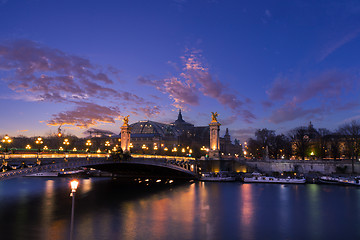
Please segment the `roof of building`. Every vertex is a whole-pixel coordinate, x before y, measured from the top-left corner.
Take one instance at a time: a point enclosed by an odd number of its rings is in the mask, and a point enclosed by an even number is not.
[[[156,136],[163,136],[161,137],[170,136],[178,136],[180,133],[180,131],[170,124],[166,124],[148,120],[144,121],[141,121],[134,123],[130,125],[131,129],[131,133],[132,135],[137,134],[137,135],[142,134],[153,134]]]
[[[181,109],[179,109],[179,112],[177,120],[174,120],[176,121],[172,123],[172,125],[186,127],[194,127],[194,125],[183,120],[182,116]]]

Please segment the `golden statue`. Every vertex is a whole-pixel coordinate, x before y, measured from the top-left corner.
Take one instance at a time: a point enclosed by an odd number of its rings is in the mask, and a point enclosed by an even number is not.
[[[215,112],[211,112],[212,114],[212,122],[217,122],[218,113],[217,112],[213,113]]]
[[[123,122],[124,122],[123,126],[128,126],[129,119],[129,115],[128,115],[124,117]]]

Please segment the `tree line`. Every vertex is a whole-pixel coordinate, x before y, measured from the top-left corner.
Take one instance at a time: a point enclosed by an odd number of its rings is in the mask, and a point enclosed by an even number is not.
[[[256,130],[255,134],[255,138],[250,138],[247,144],[246,149],[249,155],[255,158],[264,158],[268,157],[272,159],[279,159],[283,158],[288,159],[294,158],[303,160],[308,159],[319,159],[323,160],[328,159],[336,160],[343,159],[351,159],[353,163],[359,157],[360,151],[360,123],[355,120],[344,124],[334,131],[331,131],[325,128],[321,128],[315,129],[311,123],[307,126],[301,126],[288,131],[287,134],[276,134],[274,130],[269,130],[265,128]]]

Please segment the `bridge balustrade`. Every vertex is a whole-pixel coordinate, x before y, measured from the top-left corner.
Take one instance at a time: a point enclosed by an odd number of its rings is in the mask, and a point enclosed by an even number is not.
[[[55,154],[10,154],[4,155],[3,164],[9,164],[30,162],[34,162],[34,159],[40,159],[41,165],[31,167],[8,171],[0,173],[0,180],[19,176],[23,176],[35,173],[68,168],[74,168],[82,166],[108,163],[113,162],[109,160],[110,155],[98,153],[94,154],[72,154],[68,153],[60,154]],[[184,169],[196,173],[196,163],[195,158],[167,156],[151,155],[137,155],[133,154],[131,159],[125,160],[119,160],[119,162],[123,162],[127,161],[132,163],[137,162],[141,164],[146,163],[152,163],[156,165],[164,165],[179,170]]]

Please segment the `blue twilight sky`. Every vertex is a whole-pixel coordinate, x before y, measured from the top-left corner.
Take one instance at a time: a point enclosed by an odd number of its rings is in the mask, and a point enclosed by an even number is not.
[[[259,128],[272,129],[281,134],[295,127],[306,125],[311,121],[316,128],[327,128],[333,131],[345,122],[360,118],[359,78],[360,62],[360,1],[307,0],[280,1],[194,0],[123,0],[119,1],[67,0],[0,0],[0,102],[2,110],[0,117],[0,134],[35,136],[55,133],[60,123],[66,132],[80,136],[87,128],[94,127],[119,133],[122,116],[130,115],[130,123],[147,119],[169,123],[175,120],[180,107],[183,111],[184,119],[196,125],[207,125],[211,120],[211,112],[218,112],[223,131],[228,127],[232,136],[244,141]]]

